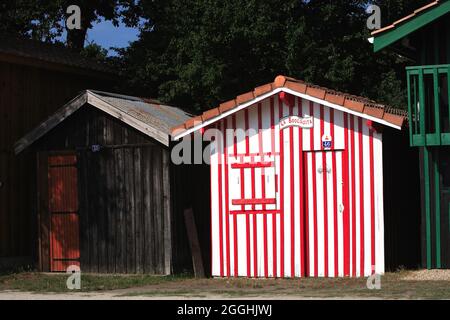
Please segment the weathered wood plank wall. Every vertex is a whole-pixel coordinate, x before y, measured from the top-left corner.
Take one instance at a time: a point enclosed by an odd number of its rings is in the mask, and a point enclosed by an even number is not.
[[[38,224],[33,219],[32,204],[36,192],[34,183],[36,174],[36,159],[33,153],[24,154],[17,157],[14,153],[13,146],[15,142],[81,91],[87,88],[106,89],[112,84],[104,80],[100,80],[94,75],[81,75],[0,61],[0,257],[23,256],[29,256],[36,254],[35,245],[36,230],[32,228]]]

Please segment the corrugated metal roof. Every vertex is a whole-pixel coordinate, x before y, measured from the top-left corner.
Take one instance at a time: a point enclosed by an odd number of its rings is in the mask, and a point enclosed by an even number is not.
[[[162,104],[155,100],[99,91],[85,90],[58,110],[58,111],[15,143],[15,150],[16,154],[21,152],[50,131],[85,105],[89,105],[102,111],[136,129],[146,135],[167,146],[170,144],[171,128],[179,125],[190,119],[192,115],[178,108]]]
[[[158,103],[156,100],[109,93],[105,92],[91,90],[91,92],[100,97],[104,101],[121,111],[155,128],[170,135],[172,127],[179,125],[190,119],[192,115],[178,108]]]
[[[92,59],[87,58],[60,45],[52,44],[29,39],[20,38],[4,35],[0,35],[0,53],[26,58],[33,59],[49,63],[62,65],[87,70],[113,74],[115,72],[105,65]]]

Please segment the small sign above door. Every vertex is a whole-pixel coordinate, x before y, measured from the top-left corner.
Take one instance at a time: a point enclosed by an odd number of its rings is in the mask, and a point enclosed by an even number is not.
[[[300,127],[306,129],[314,128],[313,127],[314,124],[313,117],[309,116],[302,117],[296,116],[289,116],[281,119],[280,120],[280,130],[282,130],[286,128],[295,126],[296,127]]]

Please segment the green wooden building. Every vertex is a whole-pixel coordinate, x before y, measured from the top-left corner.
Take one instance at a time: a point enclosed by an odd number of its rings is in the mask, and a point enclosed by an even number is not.
[[[450,82],[450,1],[446,0],[432,2],[389,26],[374,32],[371,39],[373,43],[375,52],[385,49],[393,50],[405,57],[411,59],[411,65],[406,68],[409,115],[410,146],[420,150],[420,170],[422,206],[421,232],[422,244],[422,265],[429,269],[450,268],[450,117],[449,91]]]

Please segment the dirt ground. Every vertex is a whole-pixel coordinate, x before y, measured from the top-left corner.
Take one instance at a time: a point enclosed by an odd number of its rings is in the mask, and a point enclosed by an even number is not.
[[[28,273],[5,276],[0,276],[0,300],[21,299],[53,299],[57,300],[88,299],[112,300],[175,299],[278,299],[286,300],[291,299],[450,299],[450,270],[438,270],[424,271],[404,271],[386,274],[380,277],[382,288],[370,290],[367,286],[367,279],[341,278],[265,279],[195,279],[187,277],[151,277],[127,276],[83,275],[81,281],[82,291],[70,291],[65,288],[66,275],[53,275],[33,273]]]

